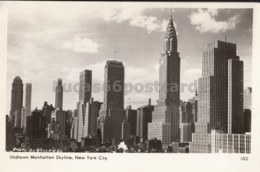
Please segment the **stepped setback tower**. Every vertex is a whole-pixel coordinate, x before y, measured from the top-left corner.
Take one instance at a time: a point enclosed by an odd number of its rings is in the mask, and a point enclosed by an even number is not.
[[[164,42],[164,50],[161,54],[159,70],[159,86],[160,84],[159,93],[159,100],[157,105],[155,106],[152,118],[152,123],[148,123],[148,139],[156,138],[162,141],[164,145],[170,144],[172,142],[179,142],[179,114],[180,90],[179,88],[180,84],[180,59],[179,54],[177,48],[177,37],[175,28],[173,24],[172,16],[171,14],[169,21]]]
[[[211,141],[213,135],[211,135],[212,130],[216,130],[221,133],[236,134],[241,134],[244,132],[243,109],[243,61],[240,60],[236,53],[236,44],[222,41],[216,41],[206,45],[202,55],[202,77],[198,81],[198,119],[195,125],[195,132],[192,136],[192,142],[190,145],[190,152],[195,153],[211,153],[211,144],[214,145]]]

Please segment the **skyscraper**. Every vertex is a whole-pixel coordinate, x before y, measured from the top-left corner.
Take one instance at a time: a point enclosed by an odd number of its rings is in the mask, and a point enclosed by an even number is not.
[[[30,83],[26,83],[25,94],[25,110],[26,116],[29,116],[31,112],[31,102],[32,88],[32,84]]]
[[[88,129],[89,125],[88,124],[87,111],[89,111],[89,103],[91,96],[92,75],[92,71],[88,70],[85,70],[80,73],[79,82],[79,101],[77,105],[78,116],[78,120],[74,122],[78,122],[78,124],[74,124],[78,127],[77,132],[77,137],[76,135],[77,141],[81,141],[81,138],[86,138],[84,137],[88,136]]]
[[[57,109],[61,109],[62,111],[63,105],[63,92],[62,79],[58,79],[58,80],[56,88],[55,103],[55,108]]]
[[[159,99],[158,103],[155,107],[152,118],[152,123],[149,123],[149,134],[148,138],[153,139],[151,138],[156,138],[162,141],[162,144],[169,144],[172,142],[179,142],[179,113],[180,91],[180,59],[179,54],[177,48],[177,37],[175,29],[173,23],[172,16],[171,14],[169,21],[166,33],[164,45],[164,50],[161,54],[159,72],[159,85],[160,83],[159,92]]]
[[[46,121],[46,116],[45,118],[42,114],[44,113],[40,110],[39,110],[36,108],[32,113],[30,116],[27,116],[26,131],[27,129],[26,133],[27,137],[31,139],[46,138],[47,136],[47,129],[46,131],[47,126]]]
[[[11,122],[13,125],[15,121],[15,117],[14,113],[16,110],[20,110],[20,112],[23,105],[23,84],[22,79],[18,76],[16,76],[13,81],[12,85],[11,98],[11,107],[10,114]]]
[[[45,101],[43,107],[42,106],[43,116],[46,117],[46,121],[47,123],[51,123],[52,119],[51,120],[51,115],[54,110],[54,108],[52,104],[48,105],[48,103],[49,102]]]
[[[130,135],[135,136],[136,134],[136,130],[137,114],[137,110],[131,108],[133,107],[129,106],[128,106],[125,111],[126,111],[126,118],[130,126]]]
[[[116,143],[121,138],[122,124],[123,120],[125,119],[124,102],[124,75],[125,75],[123,63],[119,61],[111,60],[110,60],[106,62],[105,70],[104,85],[104,101],[99,112],[99,121],[102,139],[102,143],[108,141],[108,139],[113,139]]]
[[[89,101],[91,97],[92,81],[92,71],[90,70],[85,70],[81,72],[80,75],[79,93],[79,101],[83,101],[85,103]]]
[[[146,141],[147,139],[151,139],[153,138],[148,138],[148,124],[152,122],[152,114],[154,110],[154,106],[152,105],[151,104],[151,99],[148,100],[148,105],[143,106],[137,109],[137,114],[136,131],[136,136],[140,137],[141,142],[142,141]]]
[[[97,135],[97,120],[99,115],[99,111],[102,103],[97,101],[93,101],[93,98],[91,98],[89,103],[88,104],[88,110],[85,112],[87,112],[86,117],[88,119],[87,128],[87,133],[89,136],[96,137]]]
[[[194,123],[193,121],[195,117],[193,111],[195,107],[194,107],[195,105],[193,99],[192,99],[187,102],[182,102],[180,103],[179,112],[179,118],[180,136],[180,142],[190,142],[191,140],[192,133],[194,129]]]
[[[180,103],[179,112],[179,122],[182,123],[191,123],[193,119],[192,108],[192,104],[189,102],[182,102]]]
[[[229,134],[238,133],[244,133],[244,124],[243,103],[243,61],[240,61],[238,56],[237,58],[228,60],[228,132]]]
[[[192,142],[190,145],[190,152],[206,153],[211,151],[211,135],[210,133],[212,129],[218,130],[224,133],[228,133],[228,128],[230,128],[232,123],[236,125],[242,123],[242,121],[235,122],[242,119],[236,116],[241,104],[241,99],[240,92],[243,85],[243,67],[236,53],[236,44],[220,41],[216,41],[206,45],[202,55],[202,76],[199,80],[198,95],[198,117],[197,122],[195,125],[195,132],[192,136]],[[233,120],[234,121],[229,123],[227,122]],[[237,88],[234,88],[235,84]],[[238,116],[242,116],[239,113]]]

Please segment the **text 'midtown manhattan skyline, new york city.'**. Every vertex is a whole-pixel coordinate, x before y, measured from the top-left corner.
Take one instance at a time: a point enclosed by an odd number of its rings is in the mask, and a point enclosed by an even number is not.
[[[91,54],[97,59],[96,54],[104,47],[86,37],[89,33],[79,28],[74,40],[63,42],[62,46],[56,49],[53,55],[64,50],[70,52],[61,61],[53,59],[54,68],[49,68],[46,73],[53,72],[60,67],[58,77],[46,79],[45,71],[40,64],[38,72],[26,72],[27,68],[20,67],[17,71],[11,66],[8,76],[12,83],[7,83],[10,89],[10,111],[6,117],[6,151],[15,151],[110,152],[162,152],[185,153],[251,153],[251,71],[246,67],[251,67],[251,63],[252,25],[252,10],[248,9],[173,9],[169,14],[169,9],[141,9],[133,11],[121,8],[116,10],[106,11],[107,16],[100,15],[106,21],[99,25],[92,19],[85,20],[94,24],[87,27],[96,27],[104,33],[91,35],[102,43],[104,35],[110,35],[111,46],[113,59],[105,58],[103,62],[89,63],[89,57],[84,62],[82,54]],[[11,59],[8,58],[8,71],[10,65],[16,65],[13,60],[18,57],[17,53],[22,47],[13,42],[23,38],[16,35],[17,30],[10,29],[8,44]],[[58,25],[48,32],[49,42],[53,37],[72,30],[59,28],[63,21],[56,23],[45,18],[46,25],[53,23]],[[54,88],[40,92],[38,83],[27,79],[35,75],[44,79],[40,84],[54,84]],[[37,45],[32,43],[27,43],[27,53],[41,54],[45,43]],[[16,24],[24,26],[24,38],[30,38],[26,33],[30,30],[28,26],[36,24],[33,20],[27,23],[21,21]],[[46,98],[39,106],[34,100],[41,101],[42,93],[53,94],[54,99],[47,99],[47,95],[42,96]],[[19,17],[14,12],[9,19],[9,26],[16,25],[11,20],[20,21]],[[74,58],[81,64],[86,62],[85,67],[73,67],[70,60]],[[112,22],[114,27],[110,31],[104,30],[106,22]],[[48,53],[44,52],[39,61],[48,60]],[[137,50],[129,53],[134,56],[122,60],[120,56]],[[25,66],[29,64],[37,64],[38,59],[36,57],[33,62],[27,61]],[[38,30],[35,37],[41,37],[39,33],[47,33],[43,30]],[[158,91],[151,90],[156,80]],[[151,68],[153,56],[158,60]],[[102,83],[102,89],[97,90],[97,83]],[[185,14],[187,18],[177,19],[181,14]],[[248,38],[235,38],[247,34]],[[194,32],[202,38],[191,36]],[[79,78],[76,83],[69,78]],[[68,63],[68,67],[63,67],[62,63]],[[133,27],[126,31],[126,26]],[[67,102],[74,102],[69,107]],[[77,101],[72,97],[77,95]],[[70,51],[78,52],[73,55]],[[196,57],[200,53],[200,60]],[[137,59],[134,54],[139,54]],[[73,85],[69,90],[68,85]],[[20,69],[25,72],[19,73]],[[198,62],[202,63],[200,68]],[[66,98],[70,100],[65,103]]]

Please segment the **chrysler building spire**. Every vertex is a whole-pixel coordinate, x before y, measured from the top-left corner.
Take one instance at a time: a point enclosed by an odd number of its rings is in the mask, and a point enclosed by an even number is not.
[[[164,46],[165,46],[164,50],[161,54],[160,60],[159,75],[159,97],[158,104],[154,108],[152,116],[152,122],[148,124],[148,139],[156,138],[162,141],[162,145],[168,145],[173,142],[179,142],[179,114],[180,92],[180,57],[177,51],[177,38],[175,29],[173,23],[172,16],[171,14],[166,32]]]
[[[170,17],[167,28],[165,38],[165,51],[170,51],[177,52],[177,37],[175,28],[173,22],[172,17],[172,13],[171,11]]]

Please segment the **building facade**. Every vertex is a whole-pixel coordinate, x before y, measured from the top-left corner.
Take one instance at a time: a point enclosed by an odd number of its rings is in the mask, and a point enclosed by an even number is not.
[[[92,90],[92,71],[90,70],[85,70],[80,73],[79,90],[79,101],[81,101],[85,103],[90,101]]]
[[[55,109],[61,109],[62,111],[63,107],[63,90],[62,79],[58,79],[56,88],[55,92],[56,90],[55,95]]]
[[[25,94],[25,108],[26,116],[29,116],[31,113],[31,104],[32,90],[32,84],[30,83],[26,83]]]
[[[188,143],[186,142],[191,142],[192,140],[192,123],[180,123],[180,142],[184,142]]]
[[[106,62],[105,70],[104,83],[104,101],[99,112],[99,127],[101,131],[102,142],[106,142],[111,139],[112,139],[116,142],[118,142],[121,137],[122,125],[123,120],[125,119],[124,102],[124,80],[125,72],[124,67],[122,62],[113,60],[110,60]]]
[[[121,138],[124,140],[128,139],[130,135],[130,125],[127,120],[123,120],[122,125]]]
[[[125,109],[126,113],[125,111],[126,115],[126,119],[130,126],[130,135],[135,136],[136,134],[137,118],[137,110],[131,108],[133,107],[129,106]]]
[[[172,142],[179,142],[179,114],[180,92],[180,57],[177,48],[177,37],[175,29],[173,24],[172,15],[171,16],[168,25],[164,42],[164,50],[161,54],[159,70],[159,100],[157,105],[155,106],[152,119],[152,123],[149,123],[148,127],[149,133],[148,139],[156,138],[162,141],[162,144],[165,145],[169,144]]]
[[[242,134],[238,134],[224,133],[221,131],[212,130],[211,133],[211,152],[214,153],[251,153],[251,134],[249,133]]]
[[[234,113],[240,111],[239,106],[241,103],[241,99],[240,92],[243,85],[243,71],[242,64],[239,60],[239,58],[236,53],[236,44],[220,41],[216,41],[206,45],[202,55],[202,76],[199,80],[198,95],[198,117],[197,122],[195,125],[195,132],[192,136],[192,140],[190,152],[194,152],[200,153],[207,152],[211,152],[211,137],[210,133],[212,129],[219,130],[224,133],[228,133],[228,128],[233,128],[229,125],[233,124],[236,125],[242,123],[240,116],[240,114]],[[235,84],[237,88],[234,88]],[[241,120],[237,122],[236,120]]]
[[[42,106],[43,116],[47,117],[46,118],[47,123],[51,123],[52,119],[51,115],[54,110],[55,110],[52,104],[49,105],[48,102],[45,101],[43,107]]]
[[[22,116],[22,107],[21,110],[16,110],[14,113],[15,118],[15,122],[14,125],[15,123],[14,127],[19,128],[21,128]]]
[[[92,90],[92,71],[90,70],[85,70],[80,73],[79,82],[79,101],[77,104],[77,115],[78,113],[77,119],[74,120],[74,123],[77,122],[79,123],[75,124],[72,125],[79,127],[75,130],[74,135],[76,131],[77,133],[78,134],[74,136],[78,142],[81,142],[81,138],[84,138],[88,136],[89,132],[89,124],[90,102]]]
[[[26,116],[27,118],[26,113],[24,106],[21,110],[21,128],[25,129],[26,127]]]
[[[151,138],[148,137],[152,135],[148,132],[153,131],[151,130],[148,131],[149,124],[152,122],[152,115],[154,110],[154,106],[152,105],[151,104],[151,99],[149,99],[148,104],[149,105],[143,106],[137,109],[137,116],[136,131],[136,135],[138,138],[139,136],[141,141],[145,141],[148,140],[153,139],[153,137]]]
[[[26,136],[30,139],[39,139],[46,138],[47,136],[47,128],[46,117],[43,116],[41,110],[35,109],[30,116],[27,116],[27,122],[26,127],[27,125]]]
[[[244,91],[244,106],[243,104],[244,110],[244,128],[245,132],[251,132],[251,114],[252,98],[252,89],[251,87],[247,87]]]
[[[231,59],[228,60],[228,132],[229,134],[236,133],[244,133],[244,124],[243,103],[243,61],[240,61],[238,57],[237,58]]]
[[[18,76],[16,76],[13,81],[12,85],[11,98],[11,102],[10,119],[12,124],[14,125],[15,120],[15,116],[14,112],[17,110],[19,110],[21,111],[22,106],[23,108],[23,84],[22,79]]]

